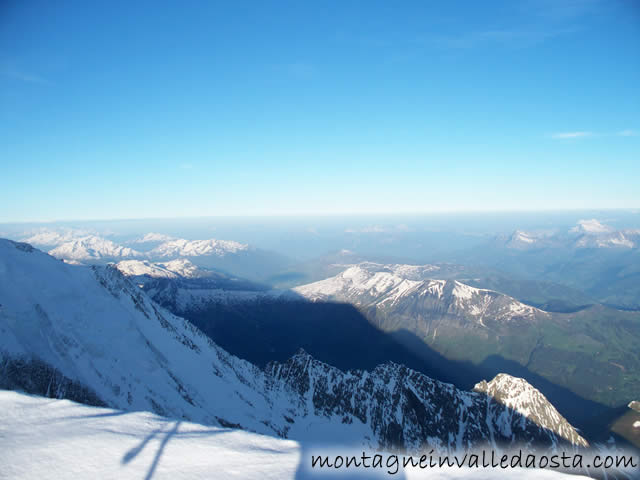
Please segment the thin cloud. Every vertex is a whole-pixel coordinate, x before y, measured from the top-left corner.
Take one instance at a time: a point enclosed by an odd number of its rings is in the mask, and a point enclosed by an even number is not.
[[[561,132],[550,135],[554,139],[566,139],[583,138],[592,136],[593,134],[592,132],[584,131],[577,131],[573,132]]]
[[[286,66],[287,70],[290,75],[298,79],[305,80],[314,77],[316,70],[315,66],[308,63],[300,62],[290,64]]]
[[[28,83],[39,84],[47,84],[50,82],[42,77],[38,75],[8,66],[5,66],[1,71],[3,76],[24,82]]]
[[[501,45],[509,47],[527,47],[539,44],[556,37],[577,32],[577,27],[548,30],[493,30],[469,32],[453,36],[440,36],[427,38],[426,40],[435,45],[442,48],[457,49],[467,49],[495,45]],[[423,41],[426,39],[418,39]]]
[[[584,131],[562,132],[555,133],[551,135],[551,138],[560,140],[567,139],[574,139],[590,137],[634,137],[639,136],[638,131],[630,129],[626,129],[613,133]]]
[[[617,136],[629,137],[633,137],[638,136],[638,132],[630,129],[626,129],[616,133]]]
[[[590,14],[594,14],[598,12],[604,2],[601,0],[529,0],[519,4],[522,10],[528,14],[557,21],[568,20]]]

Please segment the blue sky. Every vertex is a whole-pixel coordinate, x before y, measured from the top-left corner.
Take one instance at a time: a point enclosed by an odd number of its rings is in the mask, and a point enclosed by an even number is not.
[[[640,5],[632,0],[527,0],[495,2],[372,2],[142,2],[2,2],[0,14],[0,222],[46,220],[241,215],[363,213],[640,207]]]

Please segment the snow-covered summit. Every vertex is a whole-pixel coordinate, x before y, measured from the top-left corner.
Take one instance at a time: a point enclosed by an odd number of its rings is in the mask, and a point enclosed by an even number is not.
[[[94,235],[90,235],[75,239],[60,245],[49,252],[53,257],[80,262],[87,261],[102,261],[114,259],[137,257],[141,257],[143,254],[133,249],[116,244],[110,240]]]
[[[32,232],[23,239],[24,242],[41,247],[54,247],[73,240],[84,237],[90,234],[90,232],[68,228],[58,229],[42,228],[34,232]]]
[[[160,234],[151,233],[132,243],[160,243],[149,251],[141,252],[129,247],[117,244],[110,240],[96,235],[86,235],[79,237],[73,237],[59,244],[48,253],[58,258],[74,262],[85,262],[89,263],[115,261],[125,259],[182,259],[186,257],[211,256],[223,257],[250,249],[248,245],[233,241],[212,239],[191,241],[184,239],[176,239]],[[40,239],[44,242],[66,238],[50,232]]]
[[[621,248],[628,249],[640,247],[640,230],[636,229],[628,229],[616,230],[612,227],[604,224],[595,219],[588,220],[580,220],[577,225],[570,230],[570,232],[579,235],[575,241],[574,245],[579,248]]]
[[[208,255],[223,256],[247,250],[250,246],[235,241],[211,239],[205,240],[196,240],[177,239],[164,242],[149,252],[149,256],[153,258],[158,257],[191,257]]]
[[[609,226],[602,223],[596,219],[586,219],[582,220],[579,220],[576,225],[571,230],[571,232],[576,233],[598,234],[612,232],[613,228]]]
[[[175,240],[175,237],[165,234],[153,232],[150,232],[137,239],[133,240],[132,244],[133,243],[143,244],[150,243],[160,243]]]
[[[537,233],[520,230],[516,230],[508,239],[506,243],[507,248],[523,250],[534,248],[546,243],[547,239],[545,235]]]

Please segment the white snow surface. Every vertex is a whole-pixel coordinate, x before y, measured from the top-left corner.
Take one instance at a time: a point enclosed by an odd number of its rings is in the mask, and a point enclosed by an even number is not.
[[[240,430],[207,426],[189,422],[173,420],[146,412],[127,413],[119,410],[90,407],[65,400],[54,400],[0,389],[0,477],[25,480],[41,480],[67,478],[128,480],[133,479],[219,479],[274,480],[326,478],[354,478],[335,471],[322,475],[308,467],[311,453],[328,453],[309,451],[297,442],[252,433]],[[441,480],[450,479],[488,480],[495,478],[520,478],[524,480],[538,480],[587,477],[571,476],[549,470],[524,469],[510,470],[438,468],[428,470],[428,477]],[[394,475],[366,470],[357,478],[404,478],[410,480],[425,478],[425,471],[416,468],[403,470]]]
[[[152,478],[191,479],[195,478],[246,479],[279,479],[294,478],[299,462],[301,453],[299,444],[293,441],[264,436],[235,429],[205,426],[193,423],[168,419],[146,412],[127,413],[122,411],[84,406],[67,400],[54,400],[0,390],[0,478],[33,480],[71,478],[78,479],[137,479]]]

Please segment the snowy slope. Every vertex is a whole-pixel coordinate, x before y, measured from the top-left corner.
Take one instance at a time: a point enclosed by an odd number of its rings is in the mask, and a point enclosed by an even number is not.
[[[140,290],[125,279],[115,268],[70,266],[25,245],[2,240],[0,244],[0,334],[0,349],[9,352],[11,357],[36,356],[68,378],[88,387],[107,405],[130,410],[148,410],[178,418],[183,418],[213,424],[228,417],[234,424],[241,420],[248,429],[273,433],[276,429],[269,426],[271,404],[260,391],[263,380],[261,372],[248,363],[233,359],[183,319],[177,318],[153,304]],[[256,420],[254,413],[257,409],[265,415]]]
[[[0,477],[27,480],[40,480],[66,478],[85,479],[206,479],[210,478],[260,480],[312,479],[321,477],[309,467],[311,454],[299,443],[232,429],[213,427],[168,419],[149,413],[127,413],[117,410],[89,407],[64,400],[53,400],[0,390]],[[435,479],[467,479],[482,480],[517,477],[526,480],[573,478],[551,470],[449,469],[429,469],[428,476]],[[425,471],[408,469],[392,476],[383,471],[374,477],[370,469],[357,478],[425,478]],[[345,478],[332,471],[327,478]]]
[[[200,425],[183,421],[171,420],[149,413],[127,413],[122,411],[89,407],[64,400],[53,400],[0,390],[0,478],[26,479],[134,479],[153,478],[192,479],[196,478],[267,479],[279,480],[294,477],[300,457],[300,446],[294,442],[237,430]]]
[[[399,365],[385,364],[370,372],[343,372],[315,360],[302,351],[284,364],[271,364],[266,372],[225,352],[184,319],[174,316],[153,302],[114,267],[88,267],[68,265],[25,244],[0,239],[0,388],[22,389],[54,397],[64,397],[126,410],[144,410],[175,418],[213,425],[234,426],[260,433],[303,440],[325,438],[369,446],[393,446],[413,450],[431,445],[445,449],[465,448],[487,442],[498,445],[526,442],[548,447],[563,443],[564,433],[544,429],[517,412],[507,415],[507,405],[496,405],[490,416],[487,410],[490,399],[483,393],[464,392]]]
[[[569,440],[575,444],[586,446],[586,443],[569,423],[547,400],[542,393],[523,379],[504,374],[499,374],[489,382],[484,381],[479,383],[474,387],[474,391],[485,393],[499,403],[511,407],[504,412],[508,415],[516,412],[530,419],[542,427],[558,432],[560,436]],[[507,421],[504,425],[508,425],[512,422]]]

